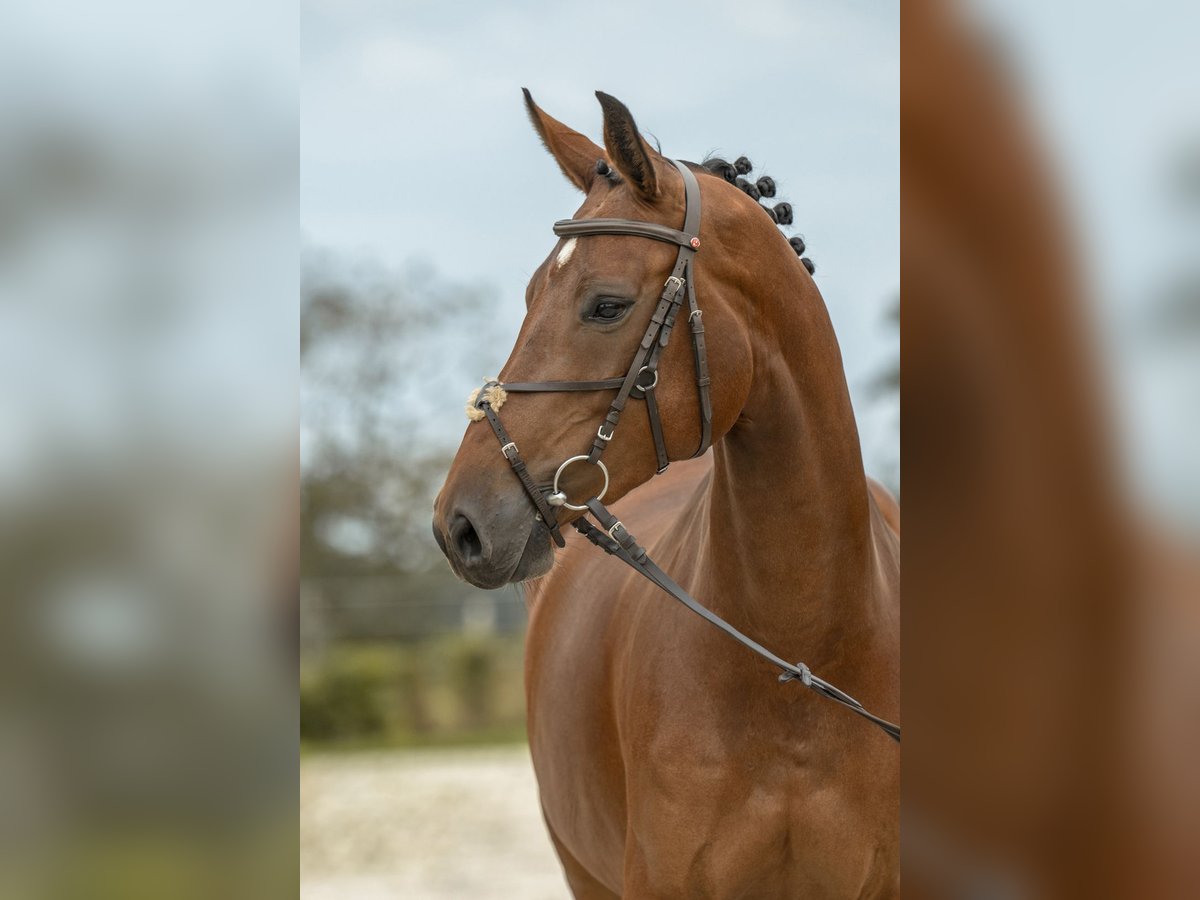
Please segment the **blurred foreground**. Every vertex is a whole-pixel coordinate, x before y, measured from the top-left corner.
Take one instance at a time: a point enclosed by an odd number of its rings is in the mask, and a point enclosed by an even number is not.
[[[1194,764],[1200,733],[1200,428],[1200,293],[1195,290],[1200,210],[1195,184],[1200,84],[1190,54],[1196,7],[1106,5],[1084,18],[1058,4],[955,4],[918,0],[904,3],[903,140],[903,381],[905,450],[903,863],[905,891],[923,897],[1194,897],[1200,881],[1200,776]]]
[[[66,4],[53,1],[0,9],[0,897],[149,899],[293,897],[296,891],[296,583],[297,91],[294,53],[271,51],[295,20],[278,4]]]

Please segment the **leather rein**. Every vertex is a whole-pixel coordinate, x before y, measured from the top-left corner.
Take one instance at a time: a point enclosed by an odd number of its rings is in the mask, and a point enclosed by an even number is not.
[[[601,502],[609,483],[609,474],[601,458],[631,397],[645,402],[660,475],[669,465],[655,390],[657,386],[659,361],[685,300],[692,341],[701,425],[701,443],[692,458],[702,455],[711,446],[712,410],[704,328],[694,289],[693,260],[700,247],[699,230],[701,206],[700,188],[694,174],[681,161],[669,160],[682,176],[685,188],[685,218],[682,231],[653,223],[619,219],[571,219],[556,221],[553,231],[560,237],[612,235],[641,237],[677,245],[678,254],[649,324],[625,376],[594,381],[486,382],[473,404],[484,414],[501,445],[501,452],[511,466],[558,547],[565,546],[555,511],[559,506],[585,513],[571,525],[593,544],[626,564],[698,615],[780,669],[779,682],[796,681],[871,721],[899,743],[901,728],[867,711],[859,701],[813,674],[805,663],[789,663],[747,636],[701,604],[656,565],[621,522]],[[569,457],[559,466],[549,492],[537,486],[489,399],[489,388],[501,388],[508,393],[539,392],[582,392],[616,390],[616,394],[587,454]],[[605,482],[598,495],[581,505],[572,504],[558,486],[565,470],[579,461],[597,466]],[[599,526],[587,520],[589,512]]]

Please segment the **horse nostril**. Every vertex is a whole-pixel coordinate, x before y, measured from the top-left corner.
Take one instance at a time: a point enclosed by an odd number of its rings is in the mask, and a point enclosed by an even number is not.
[[[465,563],[473,563],[479,561],[483,555],[482,541],[472,523],[465,515],[461,514],[456,515],[451,527],[451,537],[459,554],[460,559]]]

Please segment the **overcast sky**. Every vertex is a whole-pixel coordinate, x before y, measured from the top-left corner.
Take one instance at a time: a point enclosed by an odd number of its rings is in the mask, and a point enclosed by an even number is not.
[[[837,330],[867,445],[898,441],[891,415],[866,399],[862,387],[898,353],[899,337],[883,317],[899,291],[899,4],[888,2],[692,2],[685,6],[629,2],[520,4],[405,2],[390,0],[308,0],[301,18],[302,228],[309,242],[398,264],[412,259],[432,263],[444,278],[493,284],[500,298],[497,318],[503,325],[493,359],[503,361],[521,319],[526,281],[555,243],[550,223],[573,213],[581,199],[541,147],[525,116],[520,88],[527,85],[546,111],[601,143],[597,88],[613,94],[628,104],[642,129],[657,137],[665,154],[696,160],[710,153],[750,156],[758,174],[771,174],[795,209],[795,232],[804,235]]]

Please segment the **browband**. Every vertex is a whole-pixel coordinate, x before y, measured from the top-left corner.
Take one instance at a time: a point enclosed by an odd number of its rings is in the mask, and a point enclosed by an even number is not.
[[[660,224],[621,219],[594,218],[592,219],[568,219],[556,221],[552,229],[557,236],[566,237],[601,235],[639,236],[692,249],[699,249],[699,239],[696,235],[673,229]]]

